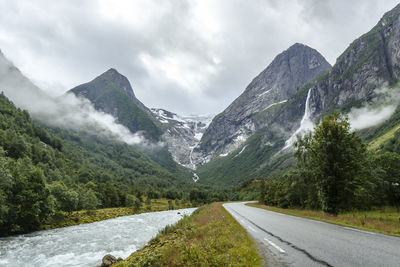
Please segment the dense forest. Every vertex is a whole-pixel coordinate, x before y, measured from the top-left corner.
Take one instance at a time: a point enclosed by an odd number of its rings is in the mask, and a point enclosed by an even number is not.
[[[167,170],[156,163],[143,153],[139,148],[110,140],[102,140],[95,136],[70,131],[62,129],[45,127],[33,121],[28,112],[17,108],[1,93],[0,101],[0,236],[28,232],[36,230],[51,216],[60,216],[64,213],[82,209],[91,210],[98,208],[140,205],[144,198],[153,199],[164,197],[170,199],[184,199],[190,201],[195,205],[202,203],[238,197],[228,190],[217,191],[210,188],[196,186],[188,177],[188,172],[178,168],[172,168],[173,172]]]
[[[355,209],[369,209],[375,206],[396,206],[400,211],[400,179],[399,130],[395,133],[394,137],[382,144],[378,150],[368,150],[367,146],[355,132],[350,130],[350,125],[347,118],[342,116],[338,112],[323,118],[320,124],[315,127],[314,131],[297,140],[295,144],[296,152],[297,166],[283,175],[267,180],[263,180],[261,184],[260,203],[286,208],[293,207],[299,208],[320,209],[333,215],[343,211]]]

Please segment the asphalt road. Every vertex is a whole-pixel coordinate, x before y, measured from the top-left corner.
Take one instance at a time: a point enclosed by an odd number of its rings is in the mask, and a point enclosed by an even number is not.
[[[347,266],[400,266],[400,238],[336,225],[308,219],[283,214],[247,206],[242,203],[229,203],[223,205],[235,218],[253,237],[261,242],[282,262],[289,266],[338,266],[342,267]]]

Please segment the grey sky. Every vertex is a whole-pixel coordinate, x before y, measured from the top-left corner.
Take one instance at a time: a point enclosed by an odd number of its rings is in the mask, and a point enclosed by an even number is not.
[[[199,0],[195,1],[125,0],[90,0],[86,1],[70,0],[0,0],[0,49],[23,73],[40,87],[54,95],[58,95],[75,86],[90,80],[112,67],[116,68],[131,81],[136,95],[147,107],[160,107],[183,114],[201,114],[221,112],[243,91],[248,83],[271,62],[275,56],[297,41],[315,48],[332,64],[352,41],[373,27],[383,15],[399,2],[394,0],[290,0],[286,1],[272,0]]]

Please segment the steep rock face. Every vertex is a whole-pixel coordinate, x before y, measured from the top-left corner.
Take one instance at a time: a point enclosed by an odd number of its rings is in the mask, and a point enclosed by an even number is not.
[[[151,110],[156,118],[163,124],[164,131],[163,138],[168,145],[168,149],[177,163],[186,167],[193,169],[195,168],[192,159],[192,154],[193,150],[199,142],[201,138],[211,121],[213,116],[212,115],[194,116],[181,116],[163,109],[152,108]]]
[[[310,110],[311,108],[313,118],[318,118],[321,113],[325,113],[335,108],[348,109],[358,102],[367,101],[373,98],[377,93],[375,89],[392,85],[400,80],[400,4],[392,10],[386,13],[383,17],[373,29],[353,42],[339,58],[331,71],[311,88]]]
[[[354,41],[338,59],[332,69],[305,85],[293,95],[283,104],[274,107],[272,111],[268,112],[267,126],[258,130],[236,151],[225,157],[214,160],[198,168],[198,173],[201,182],[227,184],[233,181],[237,183],[247,178],[265,177],[277,172],[284,171],[293,161],[288,153],[288,142],[300,129],[304,128],[304,123],[317,122],[323,115],[335,110],[340,110],[344,113],[367,102],[373,101],[377,95],[382,94],[381,87],[390,87],[400,81],[400,4],[392,10],[386,13],[376,26],[370,31]],[[244,148],[244,152],[239,153]]]
[[[158,122],[152,115],[150,110],[138,100],[135,96],[130,83],[127,78],[114,69],[110,69],[90,82],[78,86],[68,91],[74,94],[89,99],[94,105],[96,109],[112,115],[122,124],[128,128],[133,133],[140,131],[142,131],[145,137],[153,141],[158,141],[162,135],[162,131]]]
[[[305,45],[296,43],[288,49],[277,56],[267,68],[262,72],[249,84],[244,92],[224,111],[215,117],[209,127],[206,131],[199,145],[195,150],[194,157],[196,165],[207,162],[212,158],[219,155],[225,155],[231,152],[240,146],[245,140],[259,129],[267,125],[272,112],[276,106],[283,104],[306,83],[315,78],[322,73],[330,69],[329,63],[315,50]]]

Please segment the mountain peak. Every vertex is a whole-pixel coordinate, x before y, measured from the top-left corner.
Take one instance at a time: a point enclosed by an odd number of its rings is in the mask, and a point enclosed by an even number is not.
[[[123,76],[122,74],[118,72],[115,68],[111,68],[109,69],[105,72],[103,74],[115,76]]]
[[[136,98],[133,91],[132,87],[128,79],[123,75],[113,68],[111,68],[105,72],[94,79],[93,81],[101,81],[110,83],[114,86],[112,87],[123,89],[123,90],[128,97],[132,100]]]

